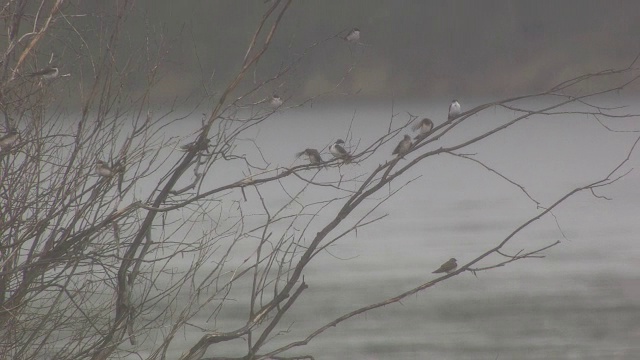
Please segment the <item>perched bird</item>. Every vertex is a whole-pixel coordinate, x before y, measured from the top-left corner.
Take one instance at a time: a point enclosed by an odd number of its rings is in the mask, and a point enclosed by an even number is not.
[[[416,123],[412,128],[413,131],[419,131],[419,135],[414,138],[416,139],[429,133],[430,133],[434,126],[434,124],[432,120],[428,118],[423,118],[420,122]]]
[[[10,128],[8,132],[4,136],[0,137],[0,148],[9,148],[18,140],[19,134],[17,128]]]
[[[351,43],[356,43],[359,41],[360,37],[360,31],[358,28],[354,27],[345,37],[344,40],[345,40]]]
[[[457,266],[457,260],[454,258],[452,258],[443,264],[435,271],[432,273],[446,273],[448,274],[456,270]]]
[[[204,151],[208,150],[210,139],[206,138],[201,144],[197,140],[184,145],[180,146],[181,151],[188,152],[192,150],[200,151]]]
[[[58,67],[54,66],[50,66],[37,71],[32,73],[27,76],[32,77],[39,77],[44,80],[50,80],[55,78],[59,76],[59,71]]]
[[[458,101],[457,100],[453,100],[449,108],[448,119],[448,120],[452,120],[459,116],[461,113],[461,107]]]
[[[312,165],[316,165],[322,163],[323,161],[320,154],[317,149],[308,148],[303,151],[296,154],[296,157],[299,157],[303,155],[306,155],[309,161]]]
[[[283,103],[283,99],[282,101],[281,97],[276,94],[274,94],[270,101],[270,105],[275,108],[280,107]]]
[[[410,149],[413,144],[411,138],[411,136],[405,134],[404,137],[396,147],[392,153],[392,155],[396,155],[400,157],[404,156]]]
[[[97,160],[96,163],[96,173],[100,176],[106,177],[110,177],[113,175],[113,171],[105,162],[101,160]]]
[[[335,143],[331,145],[329,149],[332,155],[336,158],[341,159],[345,162],[349,162],[351,159],[351,155],[346,151],[342,145],[345,142],[341,139],[338,139]]]

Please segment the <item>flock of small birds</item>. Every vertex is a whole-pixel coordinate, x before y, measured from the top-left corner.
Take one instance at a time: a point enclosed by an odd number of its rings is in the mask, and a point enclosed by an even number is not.
[[[329,150],[333,157],[341,160],[345,163],[351,162],[352,156],[344,147],[344,140],[338,139],[335,143],[330,146]],[[433,121],[428,118],[424,118],[411,128],[419,133],[413,139],[420,140],[425,138],[430,134],[434,127]],[[414,144],[410,135],[405,134],[403,138],[393,150],[392,155],[402,158],[412,148]],[[312,148],[308,148],[296,154],[296,157],[306,156],[311,165],[318,165],[324,162],[318,150]],[[453,100],[449,108],[448,117],[449,121],[453,120],[461,114],[461,108],[460,104],[457,100]]]
[[[329,151],[334,158],[341,160],[345,163],[350,163],[353,157],[344,147],[344,140],[338,139],[329,147]],[[411,128],[419,133],[412,139],[414,140],[420,140],[424,139],[430,134],[434,127],[433,121],[428,118],[424,118]],[[403,138],[393,150],[392,155],[396,155],[396,157],[401,158],[410,151],[414,145],[410,135],[405,134]],[[318,149],[308,148],[296,154],[296,157],[306,156],[311,165],[322,165],[324,161]],[[451,258],[432,273],[453,273],[457,268],[457,259]],[[462,114],[460,102],[454,99],[449,106],[448,115],[448,121],[454,120]],[[358,43],[360,39],[360,30],[354,27],[343,39],[350,43]],[[279,96],[274,95],[270,103],[274,107],[278,107],[282,105],[282,101]]]
[[[341,160],[346,164],[351,162],[353,157],[344,147],[344,140],[338,139],[329,148],[329,152],[337,159]],[[413,126],[411,130],[419,132],[413,139],[414,140],[420,140],[425,138],[430,134],[434,127],[433,121],[428,118],[424,118]],[[10,150],[15,144],[19,138],[19,134],[18,129],[14,127],[9,129],[7,133],[0,138],[0,153]],[[44,81],[49,81],[58,77],[60,73],[58,66],[51,65],[38,71],[28,74],[29,77],[37,77]],[[411,137],[410,135],[405,134],[403,138],[393,150],[392,155],[401,158],[410,151],[414,144]],[[318,149],[308,148],[296,154],[296,157],[306,156],[311,165],[320,165],[325,163]],[[110,178],[117,172],[102,160],[97,160],[95,164],[95,173],[101,177]],[[432,273],[450,273],[456,270],[457,263],[455,258],[451,258]],[[457,100],[453,100],[449,107],[448,116],[448,121],[452,121],[461,114],[461,108],[460,104]],[[361,32],[356,26],[342,39],[352,44],[359,43]],[[206,150],[208,146],[208,141],[203,144],[193,142],[180,147],[181,151]],[[278,108],[283,105],[283,99],[275,93],[269,101],[269,105],[274,108]]]

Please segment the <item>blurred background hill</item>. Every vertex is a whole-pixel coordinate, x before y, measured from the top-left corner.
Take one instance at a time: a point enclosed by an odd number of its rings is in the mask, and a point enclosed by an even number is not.
[[[310,95],[329,89],[340,80],[351,62],[359,64],[344,84],[345,91],[367,98],[393,97],[408,98],[449,98],[506,96],[546,89],[560,81],[579,74],[628,65],[640,51],[640,1],[574,1],[548,2],[526,1],[462,1],[452,0],[426,1],[334,0],[312,1],[294,1],[266,57],[261,61],[255,74],[257,78],[267,78],[292,61],[310,45],[357,27],[362,31],[361,44],[351,45],[337,37],[323,43],[311,51],[309,59],[279,87],[287,96]],[[140,44],[162,52],[166,60],[161,68],[162,79],[155,95],[162,98],[191,93],[207,81],[213,91],[223,87],[239,67],[245,50],[262,15],[274,1],[252,0],[210,1],[138,0],[124,30],[131,41],[131,49],[119,56],[145,56]],[[78,12],[94,15],[113,11],[114,2],[94,2],[75,3]],[[79,19],[79,30],[91,46],[91,38],[101,30],[93,16]],[[80,41],[61,38],[51,43],[52,49],[81,46]],[[144,87],[144,77],[133,77],[128,85]],[[64,58],[73,57],[73,52],[66,48]]]

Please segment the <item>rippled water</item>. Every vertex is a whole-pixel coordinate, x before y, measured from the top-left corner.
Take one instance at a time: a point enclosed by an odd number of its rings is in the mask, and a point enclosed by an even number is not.
[[[524,260],[476,275],[466,272],[402,302],[361,315],[326,331],[307,346],[297,349],[287,355],[311,354],[317,359],[632,359],[640,358],[640,199],[640,171],[635,171],[619,182],[598,192],[614,200],[598,199],[586,192],[576,195],[554,212],[556,218],[546,217],[515,237],[504,250],[509,253],[533,249],[561,240],[561,244],[544,252],[545,258]],[[463,264],[500,242],[523,222],[541,211],[518,189],[474,163],[441,154],[423,162],[406,177],[422,176],[375,212],[390,216],[331,247],[330,252],[320,255],[304,273],[309,286],[278,330],[283,331],[267,348],[306,337],[312,330],[356,308],[385,299],[435,278],[431,272],[453,255]],[[532,118],[462,152],[477,153],[477,157],[524,186],[542,205],[548,205],[575,187],[602,178],[624,157],[637,134],[609,133],[591,118],[580,116]],[[293,161],[292,154],[306,147],[321,147],[346,134],[354,108],[320,109],[316,107],[276,114],[257,136],[267,158],[282,158],[283,165]],[[366,138],[386,128],[390,112],[388,104],[360,107],[353,128],[354,137]],[[469,120],[468,125],[432,146],[437,147],[452,143],[506,119],[512,113],[490,111]],[[247,317],[245,304],[239,295],[237,302],[214,323],[199,318],[200,325],[226,332],[241,327]],[[442,118],[446,109],[410,104],[396,105],[396,111]],[[239,356],[246,345],[242,339],[210,349],[207,356]],[[625,119],[612,124],[621,129],[640,129],[637,120]],[[185,347],[193,343],[204,333],[195,329],[183,335]],[[639,148],[624,169],[639,166]]]

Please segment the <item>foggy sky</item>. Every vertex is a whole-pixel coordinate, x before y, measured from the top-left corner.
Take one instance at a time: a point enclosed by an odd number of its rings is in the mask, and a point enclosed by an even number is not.
[[[357,63],[357,67],[344,82],[342,91],[364,97],[484,97],[544,90],[562,80],[587,72],[628,65],[640,51],[640,3],[633,1],[572,1],[550,2],[528,1],[373,1],[303,0],[294,2],[288,11],[272,45],[261,61],[255,74],[257,80],[269,78],[282,66],[288,64],[308,46],[354,27],[362,30],[361,45],[350,45],[337,37],[315,48],[299,68],[272,87],[288,96],[309,96],[328,89],[339,81],[351,64]],[[131,53],[138,55],[140,43],[149,36],[166,51],[162,68],[162,85],[155,95],[170,97],[178,93],[186,94],[202,87],[214,92],[225,86],[238,69],[246,48],[262,15],[269,5],[259,0],[210,1],[145,0],[136,2],[135,9],[129,16],[126,27]],[[85,10],[97,13],[112,10],[104,3],[84,4]]]

